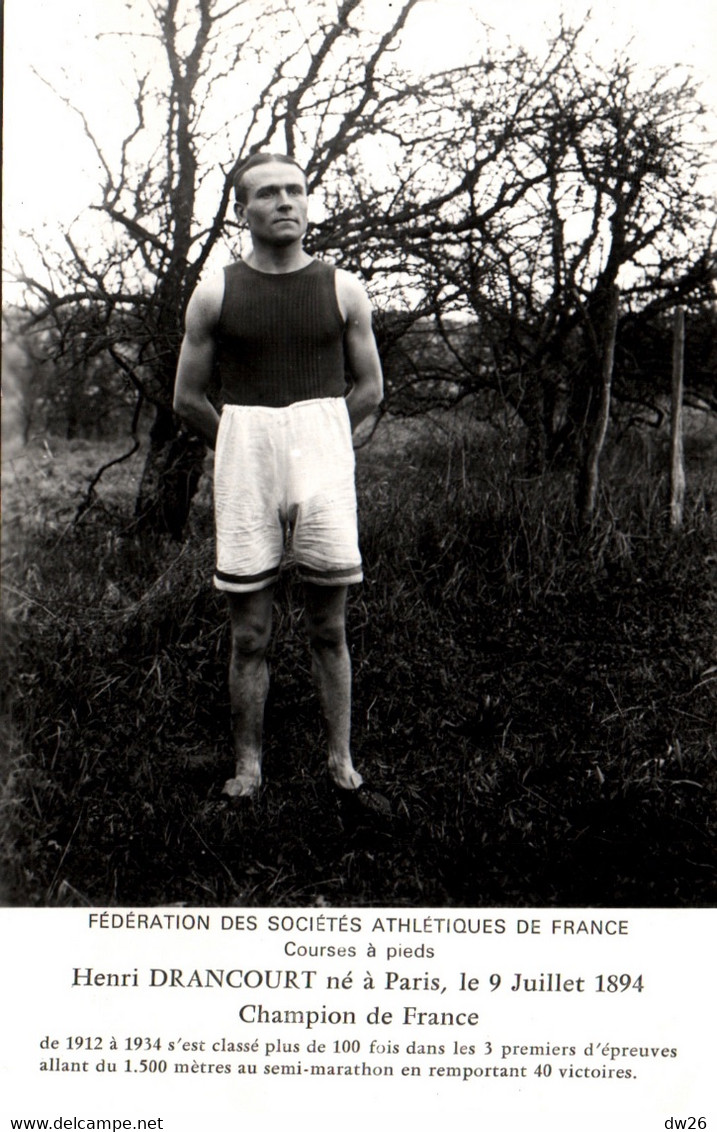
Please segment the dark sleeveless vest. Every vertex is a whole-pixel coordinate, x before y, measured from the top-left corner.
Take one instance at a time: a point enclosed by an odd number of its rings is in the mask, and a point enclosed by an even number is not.
[[[225,268],[225,290],[217,332],[217,370],[224,403],[278,407],[307,399],[344,396],[346,390],[343,344],[344,324],[335,294],[335,267],[314,259],[309,265],[294,272],[275,274],[260,272],[240,261]]]

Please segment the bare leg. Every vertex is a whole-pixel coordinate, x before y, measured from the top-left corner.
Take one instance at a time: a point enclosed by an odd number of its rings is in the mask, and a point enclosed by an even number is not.
[[[327,729],[329,773],[337,786],[349,790],[356,790],[362,784],[362,777],[353,766],[350,749],[351,705],[351,667],[345,633],[346,586],[328,587],[306,583],[306,618],[312,657],[312,671]]]
[[[225,783],[223,792],[233,797],[251,796],[261,784],[262,736],[264,709],[269,683],[266,653],[271,631],[273,586],[259,591],[243,594],[227,594],[231,621],[231,657],[229,673],[229,685],[233,735],[236,759],[236,776]]]

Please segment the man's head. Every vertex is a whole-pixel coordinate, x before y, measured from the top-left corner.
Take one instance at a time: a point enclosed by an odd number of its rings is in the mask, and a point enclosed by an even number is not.
[[[250,170],[267,164],[276,163],[295,167],[301,174],[305,188],[306,186],[306,175],[303,169],[293,158],[283,154],[258,152],[251,155],[241,163],[234,175],[233,186],[237,204],[246,204],[247,198],[247,190],[244,182],[245,176]]]
[[[236,199],[235,210],[238,217],[246,221],[255,246],[259,243],[281,247],[300,242],[306,232],[308,207],[306,177],[300,166],[291,158],[281,155],[257,153],[253,155],[239,167],[234,179]]]

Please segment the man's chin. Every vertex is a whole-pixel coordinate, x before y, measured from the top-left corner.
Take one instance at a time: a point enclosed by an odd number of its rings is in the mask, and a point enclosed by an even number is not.
[[[283,231],[279,231],[272,233],[272,242],[276,246],[288,246],[294,244],[300,243],[303,234],[296,229],[288,229]]]

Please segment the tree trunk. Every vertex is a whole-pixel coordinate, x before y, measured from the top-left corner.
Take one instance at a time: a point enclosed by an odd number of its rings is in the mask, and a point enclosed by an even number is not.
[[[577,489],[578,512],[581,526],[586,527],[592,521],[595,511],[599,478],[599,462],[608,428],[611,398],[612,378],[619,303],[619,290],[616,285],[610,289],[602,330],[602,359],[599,395],[594,397],[595,413],[587,432],[584,455],[578,470]]]
[[[548,446],[548,462],[554,467],[561,469],[573,469],[581,466],[584,458],[584,445],[587,423],[590,419],[593,409],[594,387],[594,373],[592,365],[584,361],[581,370],[576,366],[568,396],[564,419],[560,427],[555,430]]]
[[[160,406],[156,412],[155,420],[150,431],[150,444],[135,505],[135,514],[139,529],[161,534],[166,532],[176,539],[181,539],[189,514],[192,500],[196,492],[202,472],[206,449],[204,444],[198,437],[181,429],[172,411]]]
[[[501,390],[507,401],[518,415],[526,431],[525,452],[525,470],[528,475],[540,474],[544,471],[549,461],[554,431],[555,387],[551,381],[541,376],[535,376],[527,388],[511,388],[509,381],[504,381]]]
[[[673,346],[672,386],[670,487],[670,528],[677,531],[682,526],[684,509],[685,479],[682,425],[684,363],[684,342],[685,336],[684,311],[679,307],[675,312]]]

